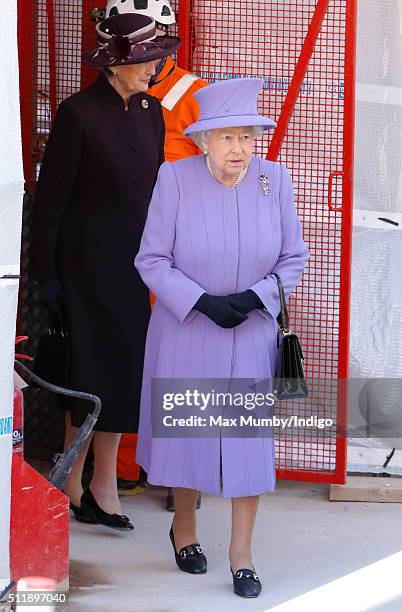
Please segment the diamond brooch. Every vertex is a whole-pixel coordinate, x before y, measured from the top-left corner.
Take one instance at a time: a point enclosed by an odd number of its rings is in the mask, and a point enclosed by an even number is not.
[[[269,193],[270,192],[269,185],[268,176],[267,178],[266,174],[262,174],[261,176],[260,174],[260,182],[265,196],[266,194],[266,197]]]

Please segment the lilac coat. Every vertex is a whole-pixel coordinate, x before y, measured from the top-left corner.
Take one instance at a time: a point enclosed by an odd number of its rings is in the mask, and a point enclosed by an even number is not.
[[[197,489],[213,495],[228,497],[256,495],[275,490],[274,444],[272,438],[157,438],[152,436],[151,415],[151,382],[153,378],[270,378],[275,374],[277,319],[280,309],[278,291],[274,271],[281,276],[287,297],[299,282],[308,256],[293,202],[292,182],[287,169],[280,164],[252,157],[246,177],[236,189],[223,186],[210,175],[202,155],[161,165],[151,202],[139,251],[135,264],[143,280],[157,297],[148,329],[145,357],[136,461],[145,469],[151,484]],[[202,294],[224,295],[243,291],[250,288],[257,293],[267,309],[251,311],[247,321],[232,329],[221,328],[205,316],[191,308]],[[270,194],[265,196],[259,177],[264,173],[269,177]]]

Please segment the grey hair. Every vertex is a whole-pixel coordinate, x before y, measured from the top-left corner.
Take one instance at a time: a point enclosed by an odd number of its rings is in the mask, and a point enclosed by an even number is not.
[[[207,141],[212,130],[201,130],[203,131],[198,131],[190,134],[189,136],[200,149],[203,149],[205,144]]]
[[[204,149],[204,147],[208,140],[210,135],[214,130],[210,129],[211,130],[204,130],[195,132],[189,135],[190,137],[200,149]],[[264,130],[263,126],[257,125],[252,126],[244,126],[251,128],[253,134],[253,138],[259,138],[265,130]]]

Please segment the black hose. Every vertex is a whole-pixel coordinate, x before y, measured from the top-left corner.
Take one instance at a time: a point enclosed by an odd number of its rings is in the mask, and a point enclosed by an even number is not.
[[[63,453],[57,453],[53,459],[55,464],[49,474],[48,478],[49,482],[57,488],[63,490],[65,483],[82,448],[92,431],[95,425],[101,411],[101,400],[95,395],[68,389],[51,384],[42,379],[35,374],[28,368],[15,359],[15,368],[18,374],[27,382],[32,382],[39,387],[60,395],[63,395],[92,402],[95,406],[93,412],[87,415],[85,420],[71,444]]]

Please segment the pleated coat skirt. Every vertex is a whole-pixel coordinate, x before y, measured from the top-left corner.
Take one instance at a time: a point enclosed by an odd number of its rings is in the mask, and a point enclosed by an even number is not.
[[[277,346],[277,318],[280,308],[275,272],[280,274],[287,297],[299,282],[308,256],[295,209],[290,175],[283,165],[253,157],[246,176],[237,188],[229,188],[217,182],[208,171],[203,155],[161,165],[151,202],[139,251],[135,264],[143,280],[156,296],[147,335],[141,401],[137,462],[145,469],[151,484],[196,489],[215,496],[234,497],[258,495],[275,489],[275,462],[273,437],[262,434],[256,437],[217,435],[212,437],[154,436],[152,428],[152,381],[156,379],[255,379],[271,379],[275,374]],[[232,329],[221,328],[193,307],[201,294],[226,295],[251,289],[260,297],[266,309],[250,311],[247,321]],[[263,189],[261,178],[265,173],[270,193]]]

